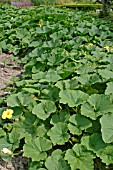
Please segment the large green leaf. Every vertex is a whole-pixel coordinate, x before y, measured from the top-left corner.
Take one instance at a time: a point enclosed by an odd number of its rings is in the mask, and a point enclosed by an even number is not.
[[[38,138],[39,137],[43,137],[47,132],[47,131],[44,125],[43,124],[40,126],[38,126],[36,131],[37,133]]]
[[[109,143],[113,142],[113,124],[112,119],[113,121],[113,113],[109,114],[107,114],[101,117],[100,121],[101,125],[101,127],[102,137],[105,143]]]
[[[48,131],[47,135],[51,137],[50,138],[52,142],[54,145],[57,144],[62,145],[66,143],[64,142],[68,142],[70,136],[67,131],[68,131],[68,129],[66,123],[58,122],[60,123],[55,124],[54,127],[53,127]]]
[[[47,34],[50,30],[51,29],[46,26],[44,26],[40,28],[36,28],[36,33],[39,34]]]
[[[68,89],[73,90],[78,88],[79,86],[78,81],[75,79],[69,79],[67,80],[63,80],[59,81],[54,85],[56,86],[60,89],[63,90]]]
[[[59,101],[59,91],[60,91],[57,87],[53,86],[49,86],[47,85],[43,86],[43,84],[41,87],[45,89],[43,90],[42,91],[42,97],[41,95],[42,99],[54,101],[52,102],[56,103],[54,102]]]
[[[72,90],[66,89],[68,90],[64,90],[60,91],[59,95],[61,99],[60,98],[60,103],[67,104],[71,107],[77,106],[81,104],[85,103],[86,99],[87,101],[88,95],[87,94],[79,90]]]
[[[42,40],[40,39],[36,41],[33,41],[30,45],[29,43],[29,47],[37,47],[41,45],[42,44]]]
[[[91,169],[89,170],[94,170],[94,166],[93,163],[94,165],[93,161],[94,157],[92,153],[90,151],[86,150],[86,149],[83,145],[77,144],[75,144],[72,149],[69,149],[66,151],[65,158],[68,162],[70,164],[71,170],[75,170],[77,169],[82,170],[86,170]]]
[[[65,60],[66,56],[64,55],[65,56],[57,55],[54,54],[50,56],[46,59],[48,59],[48,63],[47,64],[51,66],[53,65],[57,65],[61,63],[61,62]]]
[[[113,106],[109,98],[110,97],[103,94],[94,94],[92,95],[91,95],[87,101],[88,103],[83,104],[81,107],[81,114],[87,117],[89,117],[94,120],[96,120],[97,117],[106,113],[111,112],[113,111]]]
[[[1,128],[0,129],[0,137],[6,136],[6,132]]]
[[[19,120],[19,121],[14,122],[13,125],[14,129],[20,134],[19,138],[22,139],[22,138],[27,136],[30,135],[33,137],[35,137],[37,134],[37,129],[35,123],[35,121],[38,122],[38,118],[36,116],[29,112],[26,112],[24,116],[26,117],[21,117]]]
[[[7,138],[8,137],[1,137],[0,140],[0,151],[4,148],[6,148],[11,149],[12,145],[11,142],[10,144]]]
[[[108,84],[107,82],[107,87],[105,91],[105,93],[106,95],[113,94],[113,82],[109,82]]]
[[[66,161],[63,159],[62,152],[62,151],[58,149],[54,151],[53,151],[51,156],[50,156],[46,159],[45,166],[46,166],[48,170],[70,170],[70,168]]]
[[[49,101],[44,101],[40,103],[36,105],[35,105],[32,111],[33,115],[34,114],[39,118],[43,120],[46,120],[50,115],[52,113],[56,111],[56,107],[54,103],[55,102]]]
[[[20,139],[20,134],[16,131],[18,130],[14,129],[10,132],[12,133],[9,133],[9,140],[12,145],[13,149],[14,150],[19,147]]]
[[[113,164],[113,145],[109,145],[100,153],[99,154],[100,159],[101,157],[102,162],[106,164],[107,165]]]
[[[82,134],[82,130],[84,130],[92,126],[92,124],[90,120],[89,120],[84,116],[77,114],[73,115],[72,115],[69,120],[70,122],[68,125],[68,127],[71,133],[77,135],[78,135]]]
[[[62,122],[67,123],[69,119],[70,115],[69,113],[65,111],[61,111],[61,112],[58,113],[60,114],[54,114],[51,119],[50,123],[54,125],[55,124],[59,122]]]
[[[2,49],[6,49],[6,41],[4,40],[0,42],[0,52],[2,52]]]
[[[41,78],[39,82],[54,82],[52,83],[56,82],[61,79],[61,76],[56,73],[58,72],[53,71],[52,72],[48,72],[43,80],[43,77],[42,80]]]
[[[17,95],[20,102],[22,106],[28,106],[29,104],[33,99],[33,95],[28,94],[28,93],[23,92],[19,92]]]
[[[77,74],[84,75],[89,75],[87,74],[93,72],[96,67],[96,64],[89,64],[91,65],[88,64],[86,65],[82,65],[77,71],[76,69]]]
[[[53,48],[57,46],[60,46],[61,42],[61,40],[57,41],[59,40],[51,40],[49,41],[45,41],[42,47],[47,48]]]
[[[12,95],[8,96],[7,101],[7,105],[12,107],[19,106],[20,105],[19,100],[16,94],[10,94]]]
[[[93,25],[92,26],[92,27],[89,32],[90,36],[100,35],[100,32],[97,26]]]
[[[32,161],[38,161],[43,160],[47,157],[47,153],[44,151],[47,151],[51,149],[52,147],[51,141],[43,137],[42,139],[42,137],[38,137],[34,139],[33,139],[29,137],[25,142],[24,146],[23,147],[23,152],[24,150],[23,156],[25,156],[32,159]]]
[[[28,88],[30,87],[26,88],[23,88],[23,91],[28,92],[32,94],[36,94],[35,93],[39,94],[41,92],[39,90],[32,88]]]
[[[94,133],[90,136],[83,136],[81,140],[81,144],[85,146],[86,148],[87,146],[87,149],[92,151],[97,154],[98,157],[99,154],[100,153],[103,151],[105,150],[103,149],[105,149],[107,145],[102,139],[102,138],[101,134],[97,133]]]
[[[99,75],[101,75],[103,79],[107,79],[107,80],[111,78],[113,78],[113,71],[110,71],[106,69],[102,70],[100,70],[98,71]]]
[[[98,82],[102,82],[101,81],[100,77],[96,74],[85,74],[83,75],[82,75],[76,79],[80,82],[80,83],[84,85],[85,84],[94,84]]]
[[[13,107],[22,105],[23,106],[28,106],[28,104],[32,101],[33,95],[31,95],[27,93],[23,92],[20,92],[16,94],[10,94],[12,95],[8,96],[7,101],[8,106],[9,106]]]
[[[36,162],[30,161],[29,160],[28,170],[48,170],[44,168],[39,168],[43,166],[42,165],[41,160],[40,162],[34,161]]]
[[[41,71],[35,74],[32,74],[32,79],[35,80],[43,79],[45,75],[45,73]]]

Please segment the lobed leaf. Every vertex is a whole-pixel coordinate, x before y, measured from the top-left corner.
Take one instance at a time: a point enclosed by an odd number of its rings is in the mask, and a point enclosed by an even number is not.
[[[49,101],[44,101],[40,103],[36,105],[35,105],[32,111],[33,115],[34,114],[39,118],[43,120],[46,120],[50,115],[52,113],[56,111],[56,107],[54,103],[55,102]]]
[[[60,103],[67,104],[71,107],[77,106],[81,104],[85,103],[86,99],[87,101],[88,95],[87,94],[79,90],[72,90],[66,89],[68,90],[64,90],[60,91],[59,95],[60,97]]]
[[[50,138],[52,142],[55,146],[57,144],[62,145],[66,143],[64,142],[68,142],[70,136],[67,131],[68,131],[68,129],[66,123],[58,122],[60,123],[57,123],[53,126],[55,127],[53,127],[48,131],[47,135],[51,137]]]
[[[23,156],[27,156],[27,157],[32,159],[32,161],[37,161],[44,160],[47,156],[47,155],[46,151],[50,150],[52,147],[51,141],[43,137],[42,139],[42,137],[38,137],[34,139],[33,139],[29,137],[25,142],[24,146],[23,147],[23,152],[24,150]]]
[[[66,151],[65,158],[68,162],[70,164],[71,170],[79,169],[82,170],[87,170],[88,167],[90,170],[94,170],[93,160],[94,156],[93,155],[90,151],[86,150],[86,149],[83,145],[79,144],[75,144],[72,149],[69,149]]]
[[[113,125],[112,121],[113,117],[113,113],[109,113],[105,115],[103,115],[100,119],[101,127],[102,137],[105,143],[109,143],[113,142],[113,132],[112,134],[113,129]]]

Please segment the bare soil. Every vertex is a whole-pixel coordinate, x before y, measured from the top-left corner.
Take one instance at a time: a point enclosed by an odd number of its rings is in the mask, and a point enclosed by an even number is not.
[[[6,85],[5,83],[7,83],[11,81],[11,77],[12,78],[16,76],[18,76],[23,72],[23,68],[22,70],[19,65],[16,61],[13,61],[9,58],[11,58],[12,54],[8,54],[0,53],[0,96],[2,96],[8,93],[10,93],[10,91],[8,91],[8,89]],[[6,87],[8,92],[4,92],[4,90],[6,89]]]
[[[26,158],[21,157],[23,156],[19,156],[12,158],[13,159],[9,162],[6,162],[1,159],[0,160],[0,170],[28,170],[28,159]]]

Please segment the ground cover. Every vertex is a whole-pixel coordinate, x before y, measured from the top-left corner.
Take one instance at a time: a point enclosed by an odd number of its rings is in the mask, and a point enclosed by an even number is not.
[[[16,60],[20,65],[20,69],[24,68],[25,70],[20,79],[15,77],[10,85],[14,87],[9,91],[12,93],[0,99],[1,106],[0,111],[0,147],[1,153],[0,155],[3,160],[9,160],[19,154],[25,157],[29,158],[29,162],[28,169],[51,170],[73,170],[77,169],[84,170],[96,170],[113,169],[113,134],[112,136],[113,127],[112,123],[113,113],[113,28],[112,22],[99,19],[96,14],[81,11],[66,9],[64,8],[60,9],[52,7],[40,7],[18,8],[2,5],[0,7],[0,48],[1,52],[13,54],[12,59]]]

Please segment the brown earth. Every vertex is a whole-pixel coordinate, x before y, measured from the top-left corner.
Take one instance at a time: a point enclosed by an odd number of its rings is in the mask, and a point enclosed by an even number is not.
[[[4,92],[5,88],[6,90],[6,85],[4,84],[10,82],[11,78],[16,76],[20,75],[23,71],[20,67],[18,63],[15,61],[13,61],[9,58],[13,55],[12,54],[8,54],[0,53],[0,96],[1,96],[6,94],[11,92],[10,91],[9,92],[7,87],[7,91],[8,92]]]
[[[21,157],[23,156],[19,156],[12,158],[13,159],[9,162],[6,162],[1,159],[0,160],[0,170],[28,170],[28,159],[26,158]]]

